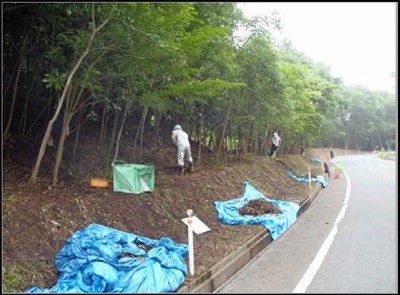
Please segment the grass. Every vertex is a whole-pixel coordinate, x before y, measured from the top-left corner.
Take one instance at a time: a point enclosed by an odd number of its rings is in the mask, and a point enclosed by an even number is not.
[[[395,161],[396,159],[396,154],[392,153],[394,152],[388,151],[381,151],[378,153],[378,157],[382,159]]]
[[[16,290],[20,290],[22,292],[27,290],[28,288],[35,287],[31,282],[35,282],[39,288],[43,288],[46,283],[44,278],[42,274],[37,274],[37,269],[45,269],[50,272],[50,265],[44,265],[43,266],[44,262],[36,261],[20,261],[11,263],[9,266],[2,266],[2,293],[9,293],[16,292]],[[32,286],[27,288],[30,284]]]
[[[5,293],[12,292],[18,289],[18,286],[22,285],[23,281],[24,283],[24,279],[21,273],[21,267],[15,264],[13,265],[7,269],[5,268],[7,267],[2,266],[2,293]]]
[[[14,195],[12,195],[8,197],[6,196],[2,197],[2,201],[4,205],[4,203],[14,204],[19,203],[22,199],[22,197]]]
[[[13,195],[12,195],[9,197],[4,196],[2,197],[3,213],[3,217],[2,215],[3,221],[8,219],[13,215],[16,210],[18,210],[18,204],[22,199],[23,198]]]

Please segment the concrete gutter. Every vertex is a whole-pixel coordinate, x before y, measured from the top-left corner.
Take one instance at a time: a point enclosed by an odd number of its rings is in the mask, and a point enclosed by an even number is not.
[[[175,293],[211,293],[218,288],[249,262],[263,250],[273,241],[267,229],[256,236],[241,247],[218,263],[209,270],[188,284],[180,287]],[[315,185],[311,191],[309,196],[300,203],[300,207],[296,217],[299,218],[314,201],[322,189],[320,185]]]

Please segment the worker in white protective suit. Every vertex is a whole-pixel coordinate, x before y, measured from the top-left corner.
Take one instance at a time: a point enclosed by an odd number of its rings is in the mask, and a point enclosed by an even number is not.
[[[274,132],[273,134],[271,148],[269,152],[267,154],[268,157],[272,157],[274,153],[277,153],[278,148],[281,142],[281,138],[279,136],[277,132]]]
[[[187,160],[189,165],[189,171],[193,173],[193,159],[191,153],[190,143],[189,141],[188,134],[184,131],[182,129],[180,125],[176,125],[173,129],[171,137],[174,144],[177,148],[177,160],[179,171],[180,174],[183,175],[185,170],[184,163],[184,156],[186,155]]]

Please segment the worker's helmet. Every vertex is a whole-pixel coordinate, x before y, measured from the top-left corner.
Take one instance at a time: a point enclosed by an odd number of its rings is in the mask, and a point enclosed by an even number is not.
[[[175,125],[174,129],[172,130],[182,130],[181,126],[179,125]]]

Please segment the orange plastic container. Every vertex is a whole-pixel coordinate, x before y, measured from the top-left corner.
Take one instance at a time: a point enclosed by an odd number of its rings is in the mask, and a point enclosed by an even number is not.
[[[112,181],[104,179],[96,178],[90,178],[89,181],[89,185],[93,187],[99,187],[104,188],[111,187],[112,185]]]

